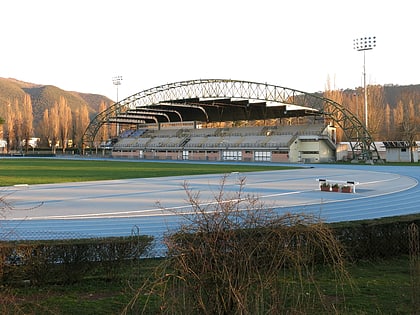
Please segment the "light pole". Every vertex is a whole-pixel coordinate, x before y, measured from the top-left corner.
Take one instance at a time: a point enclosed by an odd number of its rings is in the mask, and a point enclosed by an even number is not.
[[[368,128],[368,109],[366,81],[366,51],[368,50],[372,50],[376,45],[376,39],[375,35],[370,37],[365,37],[357,38],[353,40],[354,48],[358,51],[363,51],[363,72],[364,96],[365,118],[365,123],[366,131]]]
[[[118,98],[118,88],[120,84],[121,86],[122,76],[116,76],[112,78],[113,83],[116,87],[117,91],[117,100],[116,100],[118,104],[119,99]]]
[[[113,84],[116,86],[117,96],[116,102],[118,103],[119,101],[118,89],[120,84],[121,86],[122,76],[116,76],[112,78]],[[120,128],[118,121],[116,125],[116,130],[117,136],[119,136]]]

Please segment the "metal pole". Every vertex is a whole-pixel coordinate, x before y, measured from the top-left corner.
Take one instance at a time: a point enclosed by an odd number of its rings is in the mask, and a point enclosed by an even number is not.
[[[366,52],[364,49],[363,54],[363,71],[364,89],[364,102],[365,120],[365,124],[367,131],[368,129],[368,96],[366,84]]]
[[[122,76],[116,76],[112,78],[113,82],[114,85],[116,86],[117,98],[116,102],[118,103],[119,101],[118,88],[120,84],[121,86]],[[118,122],[117,121],[116,130],[117,136],[119,136],[120,130],[120,126]]]
[[[367,131],[368,129],[368,103],[367,96],[366,75],[366,50],[372,50],[375,46],[376,48],[376,37],[374,36],[372,37],[365,37],[354,39],[354,48],[358,51],[363,51],[363,79],[364,91],[365,123],[365,127]]]

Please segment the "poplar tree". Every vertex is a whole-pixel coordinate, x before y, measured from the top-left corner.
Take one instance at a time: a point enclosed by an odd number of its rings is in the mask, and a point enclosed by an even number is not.
[[[29,141],[33,133],[33,112],[31,99],[30,95],[26,94],[25,95],[23,104],[22,117],[22,122],[21,126],[22,138],[24,140],[25,144],[25,152],[29,151],[28,150],[29,145]]]
[[[334,88],[333,90],[331,87],[331,83],[329,78],[328,78],[325,91],[324,93],[324,97],[325,97],[340,104],[343,104],[343,92]],[[339,142],[343,141],[343,131],[341,127],[340,126],[336,126],[336,141]],[[337,111],[335,115],[334,119],[339,121],[343,119],[343,116],[341,112]],[[327,108],[332,105],[327,105],[326,112],[330,111],[331,110]]]
[[[384,91],[382,86],[376,85],[375,86],[371,85],[368,89],[368,129],[370,133],[375,139],[384,134],[385,126],[385,110],[386,108],[384,98]]]
[[[408,104],[405,106],[403,119],[400,125],[400,131],[402,140],[407,142],[410,150],[411,162],[414,162],[414,156],[413,149],[415,146],[415,141],[417,136],[418,130],[417,126],[420,121],[416,115],[414,103],[411,99]]]
[[[5,126],[6,139],[7,143],[7,149],[8,153],[13,147],[14,145],[15,133],[14,135],[15,130],[14,125],[15,120],[14,116],[14,112],[12,106],[12,104],[10,100],[8,100],[7,107]]]
[[[70,131],[70,130],[72,123],[72,116],[70,107],[67,105],[67,101],[64,97],[60,96],[60,98],[58,108],[59,130],[59,137],[62,147],[63,154],[68,146]]]
[[[19,107],[19,103],[17,98],[15,98],[13,103],[12,105],[12,109],[13,113],[11,113],[13,121],[12,126],[13,124],[13,133],[14,137],[13,141],[14,145],[14,149],[21,149],[22,134],[22,130],[23,118],[22,113]]]
[[[50,114],[48,109],[46,109],[43,114],[42,124],[40,129],[41,135],[41,139],[45,140],[45,141],[48,146],[52,144],[51,133],[52,135],[51,128]]]
[[[101,126],[99,131],[98,134],[100,142],[108,140],[110,131],[109,129],[109,125],[107,124],[105,124]],[[107,106],[104,101],[101,101],[100,105],[99,110],[100,113],[106,110],[107,108]]]
[[[77,109],[74,114],[73,135],[73,140],[77,143],[81,143],[83,135],[90,122],[89,117],[89,112],[87,106],[88,105],[83,105],[82,107]]]
[[[55,102],[53,107],[51,108],[49,116],[50,120],[50,135],[52,151],[55,155],[56,151],[57,143],[59,140],[59,113],[58,104],[59,103]]]

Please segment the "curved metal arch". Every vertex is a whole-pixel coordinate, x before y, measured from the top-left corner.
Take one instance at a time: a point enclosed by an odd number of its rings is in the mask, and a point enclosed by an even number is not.
[[[93,143],[97,133],[102,125],[106,124],[111,115],[117,115],[129,109],[140,108],[172,101],[197,98],[218,98],[223,97],[256,100],[302,106],[318,110],[320,114],[328,117],[341,127],[345,137],[350,143],[354,159],[358,154],[364,159],[380,158],[377,149],[368,131],[356,116],[340,104],[332,100],[313,94],[294,89],[263,83],[222,79],[201,79],[197,80],[184,81],[167,84],[151,88],[132,95],[114,104],[102,112],[98,113],[90,123],[85,132],[82,139],[83,145]]]
[[[145,111],[140,111],[136,112],[128,111],[118,116],[124,119],[125,118],[130,118],[130,117],[134,118],[137,116],[142,116],[140,115],[146,116],[150,116],[150,117],[154,115],[154,116],[163,117],[169,122],[170,120],[170,118],[168,114],[163,112],[154,111],[150,111],[144,110]]]

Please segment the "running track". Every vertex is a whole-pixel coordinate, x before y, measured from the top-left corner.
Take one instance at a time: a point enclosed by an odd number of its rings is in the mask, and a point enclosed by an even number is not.
[[[218,191],[222,175],[207,175],[107,181],[6,187],[3,191],[3,195],[8,194],[6,199],[13,204],[14,210],[6,213],[6,220],[0,220],[0,239],[43,239],[47,238],[125,236],[135,233],[151,235],[159,239],[167,232],[177,228],[180,219],[173,211],[188,211],[189,208],[182,185],[186,181],[192,190],[200,192],[200,200],[204,203],[214,201],[213,197]],[[404,167],[369,165],[307,165],[302,169],[294,170],[228,174],[224,189],[225,193],[230,194],[237,193],[239,178],[245,177],[245,192],[258,197],[268,206],[274,207],[280,212],[301,212],[314,214],[327,222],[347,221],[419,213],[420,209],[419,195],[420,167],[414,166]],[[318,187],[318,178],[356,181],[360,183],[354,194],[321,192]],[[163,209],[156,204],[159,200]]]

